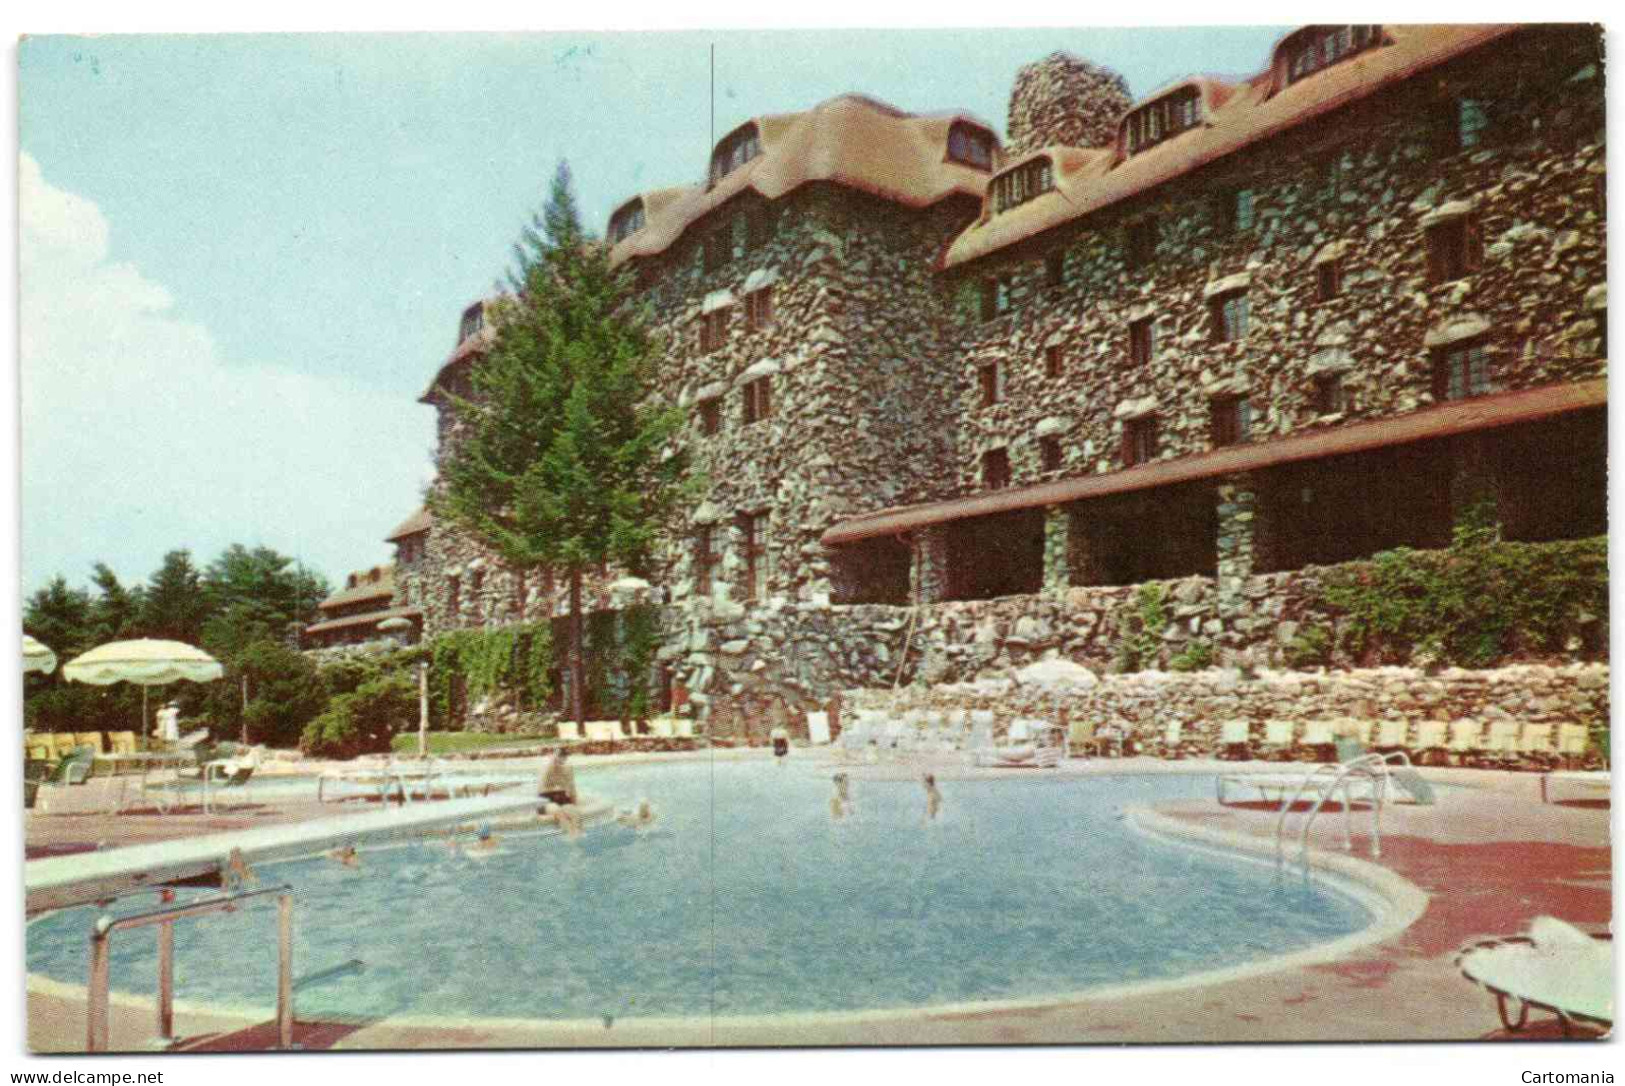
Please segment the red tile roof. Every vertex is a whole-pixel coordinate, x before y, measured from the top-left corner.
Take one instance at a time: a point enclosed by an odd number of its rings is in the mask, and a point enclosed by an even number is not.
[[[612,262],[657,254],[668,248],[693,223],[747,189],[773,200],[809,182],[831,181],[913,207],[929,206],[955,193],[981,200],[988,173],[947,159],[948,128],[959,119],[991,131],[991,125],[964,111],[925,115],[910,114],[862,95],[848,94],[825,101],[805,112],[754,117],[763,152],[725,176],[713,188],[697,185],[645,195],[645,225],[612,249]]]
[[[1094,154],[1082,168],[1057,171],[1056,189],[1017,207],[970,225],[949,247],[942,261],[946,268],[961,265],[1144,192],[1216,160],[1375,93],[1520,29],[1516,25],[1385,26],[1386,44],[1355,55],[1277,90],[1274,67],[1234,87],[1208,78],[1180,81],[1135,104],[1136,109],[1187,82],[1201,86],[1209,107],[1205,123],[1126,158],[1121,151]]]
[[[887,509],[841,521],[822,534],[826,547],[895,534],[938,523],[1069,502],[1357,452],[1537,420],[1607,404],[1607,379],[1602,379],[1503,393],[1433,406],[1398,417],[1370,420],[1303,433],[1264,443],[1237,445],[1106,473],[984,493],[972,497]]]

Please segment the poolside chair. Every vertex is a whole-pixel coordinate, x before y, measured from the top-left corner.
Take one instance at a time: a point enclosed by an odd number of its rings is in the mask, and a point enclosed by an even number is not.
[[[1290,760],[1293,744],[1295,725],[1293,721],[1273,719],[1265,722],[1263,742],[1258,752],[1260,758],[1275,761]]]
[[[137,752],[138,746],[138,739],[133,731],[108,732],[109,748],[108,753],[117,754],[133,754]]]
[[[80,745],[77,741],[75,733],[56,733],[51,736],[52,756],[53,760],[64,760],[74,755]]]
[[[209,785],[205,810],[206,814],[222,804],[223,796],[228,803],[233,794],[241,793],[246,799],[250,780],[262,763],[263,751],[259,748],[251,748],[246,755],[207,763],[202,768]]]
[[[42,762],[49,763],[55,761],[55,752],[54,743],[51,737],[47,735],[30,735],[25,737],[24,750],[26,760],[34,762]]]
[[[1459,951],[1455,961],[1463,976],[1496,996],[1498,1016],[1508,1031],[1515,1032],[1525,1027],[1530,1007],[1556,1014],[1566,1036],[1577,1023],[1609,1029],[1613,1020],[1613,960],[1610,935],[1594,936],[1554,918],[1542,915],[1531,921],[1528,935],[1481,941]],[[1509,1003],[1516,1004],[1516,1014],[1509,1013]]]
[[[1097,727],[1093,720],[1075,719],[1070,722],[1067,740],[1071,754],[1075,757],[1088,757],[1094,745]]]
[[[75,733],[76,744],[83,746],[90,746],[95,754],[106,753],[102,732],[97,731]]]
[[[1460,719],[1449,723],[1448,738],[1443,748],[1447,762],[1451,756],[1455,756],[1457,765],[1466,765],[1481,748],[1484,727],[1481,721],[1470,719]]]
[[[1243,760],[1251,760],[1254,756],[1250,740],[1250,722],[1245,719],[1236,718],[1221,722],[1218,757],[1222,759]]]
[[[1416,741],[1410,752],[1413,762],[1448,760],[1446,748],[1449,726],[1445,721],[1433,720],[1424,720],[1418,724]]]
[[[1482,768],[1510,768],[1516,763],[1520,723],[1512,720],[1495,720],[1490,722],[1483,744],[1475,754],[1474,764]]]
[[[1372,747],[1375,752],[1386,754],[1406,750],[1405,746],[1409,725],[1406,720],[1387,718],[1379,722]]]
[[[1555,724],[1524,724],[1517,745],[1516,754],[1518,768],[1543,771],[1556,767],[1558,757],[1554,742]]]
[[[1177,760],[1188,757],[1193,743],[1184,736],[1184,721],[1177,718],[1168,723],[1164,728],[1157,747],[1157,753],[1160,758]]]
[[[1333,741],[1336,759],[1339,763],[1348,763],[1368,753],[1371,734],[1375,723],[1369,720],[1349,719],[1342,719],[1332,722]]]
[[[1565,768],[1575,768],[1584,763],[1590,748],[1590,737],[1588,725],[1579,723],[1564,723],[1559,726],[1557,754]]]
[[[1334,760],[1336,755],[1336,745],[1332,721],[1323,719],[1306,721],[1303,738],[1297,748],[1300,760],[1311,762],[1328,762]]]

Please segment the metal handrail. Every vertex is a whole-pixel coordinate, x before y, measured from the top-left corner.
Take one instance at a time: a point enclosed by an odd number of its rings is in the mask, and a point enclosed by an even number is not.
[[[1284,865],[1285,855],[1284,833],[1287,815],[1313,781],[1325,771],[1336,771],[1336,777],[1320,794],[1299,826],[1299,858],[1304,874],[1308,873],[1308,835],[1314,820],[1327,802],[1341,790],[1344,813],[1344,850],[1352,851],[1352,795],[1350,780],[1362,777],[1371,783],[1372,832],[1370,854],[1374,857],[1381,857],[1381,813],[1387,797],[1391,764],[1410,765],[1409,757],[1402,751],[1366,754],[1345,763],[1318,766],[1304,778],[1290,800],[1281,807],[1276,826],[1277,867]]]
[[[279,1047],[286,1049],[293,1046],[292,927],[293,887],[283,886],[243,891],[118,917],[103,914],[96,919],[90,933],[91,955],[87,1015],[87,1052],[107,1052],[109,1045],[110,1021],[110,940],[114,932],[159,924],[158,942],[159,950],[156,1048],[173,1046],[173,926],[176,921],[221,912],[235,912],[242,902],[273,894],[277,895],[278,916],[278,978],[277,1013]],[[165,902],[173,902],[173,890],[166,888],[160,891]]]

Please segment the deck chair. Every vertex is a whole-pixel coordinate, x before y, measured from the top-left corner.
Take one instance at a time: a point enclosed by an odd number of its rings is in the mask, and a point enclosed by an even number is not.
[[[1220,733],[1220,748],[1217,756],[1222,759],[1243,760],[1251,760],[1254,756],[1250,738],[1250,721],[1237,718],[1221,722]]]
[[[1417,729],[1417,737],[1414,744],[1410,749],[1410,754],[1414,762],[1420,762],[1427,758],[1436,754],[1440,757],[1445,757],[1449,726],[1445,721],[1425,720],[1419,723]]]
[[[1182,720],[1176,718],[1166,725],[1160,738],[1157,753],[1160,758],[1178,760],[1187,757],[1187,744],[1184,738],[1184,725]]]
[[[25,736],[24,752],[26,760],[33,762],[51,762],[55,760],[55,747],[51,737],[46,735]]]
[[[1290,760],[1293,743],[1295,726],[1293,721],[1273,719],[1265,723],[1263,743],[1258,752],[1260,757],[1266,760]]]
[[[1465,765],[1482,747],[1483,722],[1472,719],[1460,719],[1449,723],[1448,738],[1443,747],[1447,761],[1453,754],[1458,765]]]
[[[1519,766],[1524,769],[1547,770],[1554,768],[1558,760],[1554,739],[1555,726],[1551,724],[1531,724],[1525,725],[1519,738],[1516,751]]]
[[[78,745],[92,747],[94,754],[106,753],[102,732],[97,731],[75,733],[75,740]]]
[[[58,761],[70,758],[77,750],[79,746],[74,733],[56,733],[49,738],[52,748],[52,759]]]
[[[1557,756],[1567,768],[1574,768],[1584,763],[1590,748],[1590,735],[1588,725],[1577,723],[1564,723],[1559,726]]]
[[[88,780],[94,760],[94,749],[86,745],[75,748],[53,768],[44,783],[62,785],[79,785]]]
[[[1335,736],[1332,721],[1322,719],[1306,721],[1303,737],[1297,748],[1300,760],[1311,762],[1329,762],[1335,758],[1336,750]]]
[[[1509,768],[1516,762],[1520,725],[1516,720],[1494,720],[1490,724],[1482,746],[1476,754],[1475,765],[1486,768]]]
[[[237,794],[247,797],[249,782],[261,764],[263,755],[261,748],[251,748],[246,755],[225,760],[206,763],[202,769],[209,783],[208,800],[205,810],[207,814],[222,804],[223,800],[227,802]]]
[[[1463,976],[1496,996],[1499,1018],[1508,1031],[1516,1032],[1524,1027],[1531,1007],[1557,1015],[1566,1036],[1576,1022],[1608,1029],[1613,1021],[1613,980],[1611,936],[1597,938],[1554,918],[1542,915],[1531,921],[1528,935],[1480,941],[1459,952],[1455,961]],[[1516,1014],[1510,1013],[1509,1003],[1516,1005]]]
[[[1373,750],[1385,754],[1405,750],[1407,734],[1409,730],[1408,722],[1402,719],[1390,719],[1380,720],[1372,746]]]
[[[1092,751],[1095,739],[1096,725],[1093,720],[1080,719],[1071,720],[1067,740],[1071,754],[1075,757],[1087,757]]]
[[[138,746],[137,737],[133,731],[108,732],[109,748],[109,753],[118,754],[132,754],[137,752]]]

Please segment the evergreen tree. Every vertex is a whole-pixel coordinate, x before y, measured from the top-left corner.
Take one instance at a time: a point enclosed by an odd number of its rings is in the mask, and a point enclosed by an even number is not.
[[[133,637],[139,625],[142,607],[142,593],[140,589],[129,589],[122,585],[116,573],[105,562],[97,562],[93,568],[92,581],[99,594],[91,605],[91,620],[95,629],[95,642],[99,644]]]
[[[166,554],[160,569],[154,574],[144,595],[142,607],[141,634],[146,637],[175,640],[194,645],[199,644],[203,625],[209,616],[209,602],[199,572],[193,563],[189,549],[177,549]]]
[[[440,483],[428,500],[436,515],[461,525],[520,570],[550,565],[568,578],[572,717],[583,723],[585,680],[581,602],[583,574],[607,561],[643,570],[677,500],[685,459],[667,447],[681,424],[682,412],[653,405],[648,390],[654,351],[641,317],[629,306],[630,274],[610,268],[608,247],[587,236],[580,223],[567,164],[560,163],[544,209],[522,231],[508,279],[512,294],[492,308],[493,345],[471,372],[471,397],[449,399],[461,433],[442,458]]]

